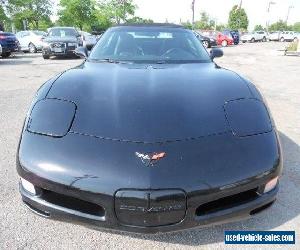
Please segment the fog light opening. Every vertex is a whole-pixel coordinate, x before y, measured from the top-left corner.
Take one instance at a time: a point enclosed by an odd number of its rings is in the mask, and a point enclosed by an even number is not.
[[[22,187],[28,192],[34,195],[36,195],[36,191],[34,185],[28,181],[22,178],[20,178],[21,180]]]
[[[278,182],[278,177],[276,177],[267,182],[264,189],[264,193],[266,193],[274,189],[276,186]]]

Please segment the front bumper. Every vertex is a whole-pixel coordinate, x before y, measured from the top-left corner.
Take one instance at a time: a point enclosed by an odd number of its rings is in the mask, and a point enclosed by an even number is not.
[[[49,47],[46,47],[42,48],[42,51],[43,55],[56,56],[74,56],[75,54],[75,47],[68,48],[70,47],[63,48],[61,52],[56,52],[52,49]]]
[[[19,51],[19,47],[17,46],[10,47],[4,46],[2,46],[2,54],[13,52],[18,52]]]
[[[147,226],[149,227],[127,225],[118,220],[116,213],[115,201],[116,197],[105,194],[97,194],[70,188],[70,187],[57,184],[27,173],[26,177],[43,186],[43,189],[37,188],[37,194],[33,195],[26,191],[20,183],[20,192],[24,203],[30,210],[39,215],[46,218],[80,224],[98,229],[103,228],[113,230],[134,232],[137,233],[156,233],[182,230],[197,227],[203,227],[209,225],[225,223],[248,218],[257,213],[269,207],[275,201],[278,190],[278,185],[268,193],[262,194],[262,190],[266,181],[271,176],[266,176],[260,180],[250,182],[224,190],[220,190],[213,192],[200,192],[195,191],[187,193],[186,208],[184,217],[176,223],[160,226]],[[88,204],[92,199],[95,205],[100,208],[97,213],[89,212],[87,206],[82,210],[84,203],[78,209],[73,205],[61,203],[61,195],[66,197],[65,201],[70,197],[77,199]],[[238,194],[243,194],[233,206],[226,201],[224,201],[224,197],[234,197],[233,200],[236,200]],[[49,193],[49,189],[51,194],[59,191],[57,200],[44,195],[43,192]],[[240,198],[255,188],[257,195],[246,198]],[[216,209],[216,205],[219,200],[223,201],[225,205],[222,209]],[[208,213],[202,211],[208,209],[208,205],[202,204],[211,204],[214,206]],[[87,201],[81,200],[84,197]],[[167,213],[162,216],[168,216]]]

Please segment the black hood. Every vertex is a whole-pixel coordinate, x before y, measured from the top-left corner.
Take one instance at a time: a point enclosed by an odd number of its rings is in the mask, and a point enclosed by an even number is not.
[[[216,67],[213,63],[170,65],[147,65],[99,63],[87,62],[81,66],[66,72],[54,83],[47,97],[73,101],[77,106],[75,118],[71,130],[77,133],[118,140],[144,142],[162,142],[196,138],[229,131],[223,107],[225,102],[234,99],[252,97],[246,82],[233,72]]]
[[[52,42],[78,42],[78,41],[77,37],[71,36],[62,37],[58,36],[53,36],[49,37],[46,37],[44,40],[44,41],[49,43]]]

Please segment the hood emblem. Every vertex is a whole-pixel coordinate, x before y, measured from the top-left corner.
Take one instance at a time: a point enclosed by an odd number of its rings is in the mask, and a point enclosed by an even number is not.
[[[166,154],[165,152],[161,152],[157,153],[156,152],[152,153],[145,153],[135,152],[135,155],[147,166],[152,166],[158,162],[158,161],[166,156]]]

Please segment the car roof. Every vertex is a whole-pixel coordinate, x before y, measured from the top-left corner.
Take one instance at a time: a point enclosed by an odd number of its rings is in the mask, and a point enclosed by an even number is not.
[[[156,27],[173,28],[181,28],[185,29],[185,27],[184,26],[170,23],[126,23],[122,24],[119,24],[112,27]]]
[[[75,29],[76,31],[76,28],[74,27],[60,26],[55,26],[57,27],[52,27],[49,29]]]

